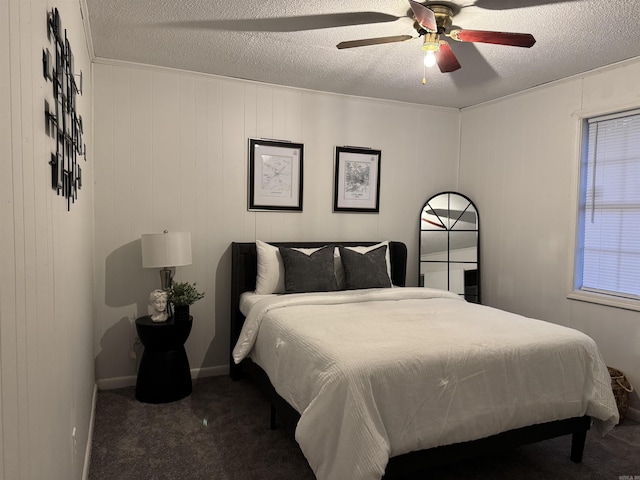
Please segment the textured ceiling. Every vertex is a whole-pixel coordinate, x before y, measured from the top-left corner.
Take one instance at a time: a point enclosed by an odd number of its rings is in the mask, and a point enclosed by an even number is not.
[[[426,71],[426,85],[422,84],[423,73],[421,40],[416,38],[405,42],[339,50],[335,46],[342,41],[407,34],[417,37],[407,0],[325,0],[321,1],[279,0],[86,0],[95,57],[155,65],[322,91],[448,107],[466,107],[627,59],[640,56],[640,0],[475,0],[448,2],[425,2],[451,5],[457,11],[452,23],[458,28],[526,33],[532,33],[538,42],[531,49],[506,46],[448,41],[462,66],[460,70],[444,74],[434,67]]]

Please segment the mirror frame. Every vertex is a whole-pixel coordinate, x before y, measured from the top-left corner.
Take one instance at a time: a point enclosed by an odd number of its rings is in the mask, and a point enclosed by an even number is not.
[[[464,296],[467,301],[474,303],[481,303],[480,235],[480,221],[478,209],[472,200],[467,196],[455,191],[444,191],[432,196],[425,202],[420,211],[419,222],[419,229],[418,286],[425,286],[425,273],[422,268],[429,264],[444,272],[446,266],[446,277],[447,283],[446,288],[440,287],[431,288],[442,288]],[[442,258],[431,260],[423,260],[423,235],[428,232],[446,233],[446,247],[439,253],[443,253]],[[460,259],[457,255],[452,255],[453,249],[451,249],[452,239],[458,232],[467,236],[474,231],[476,237],[475,248],[475,261]],[[464,272],[462,281],[464,293],[452,291],[452,271],[461,269],[451,267],[463,264],[475,265],[475,269],[471,268],[463,268]],[[456,223],[462,218],[464,214],[471,211],[475,212],[475,227],[463,228],[455,228]],[[450,216],[453,195],[461,205],[465,205],[464,209],[454,216]],[[424,214],[427,209],[438,219],[436,223],[425,219]],[[436,203],[443,203],[446,195],[446,219],[442,214],[444,208],[432,206]],[[438,228],[424,228],[425,222],[432,224]],[[476,272],[475,279],[465,272]],[[453,224],[448,220],[453,219]],[[472,243],[468,248],[473,248]],[[428,241],[426,236],[424,241]]]

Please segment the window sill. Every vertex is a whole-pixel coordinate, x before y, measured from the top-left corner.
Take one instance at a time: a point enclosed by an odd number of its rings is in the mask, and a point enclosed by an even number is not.
[[[567,295],[568,299],[603,305],[618,308],[636,311],[640,311],[640,301],[626,298],[603,294],[593,293],[595,292],[574,291]]]

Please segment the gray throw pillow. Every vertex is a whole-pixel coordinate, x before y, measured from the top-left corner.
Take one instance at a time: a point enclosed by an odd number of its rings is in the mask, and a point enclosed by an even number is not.
[[[326,291],[336,291],[338,288],[336,278],[334,272],[334,263],[333,256],[334,248],[331,246],[326,246],[309,255],[293,249],[284,247],[278,247],[283,261],[285,273],[285,291],[288,293],[296,293]]]
[[[345,277],[345,285],[346,289],[383,288],[391,287],[391,282],[387,272],[386,257],[386,252],[387,246],[385,245],[363,254],[344,247],[339,247],[341,260],[344,269]]]

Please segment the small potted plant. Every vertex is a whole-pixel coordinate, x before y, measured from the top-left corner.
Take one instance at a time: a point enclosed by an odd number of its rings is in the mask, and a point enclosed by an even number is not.
[[[182,282],[177,282],[172,284],[168,292],[168,299],[174,307],[174,317],[175,321],[189,320],[189,306],[204,297],[204,292],[197,291],[196,283]]]

